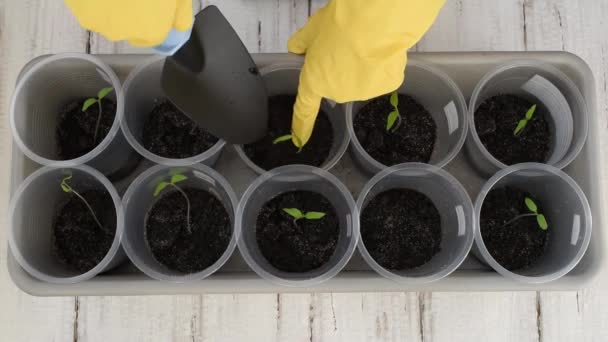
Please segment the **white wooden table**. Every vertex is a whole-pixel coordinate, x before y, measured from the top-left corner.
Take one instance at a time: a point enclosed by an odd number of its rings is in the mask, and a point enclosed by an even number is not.
[[[220,295],[145,297],[90,297],[38,298],[29,296],[16,288],[9,278],[6,267],[6,226],[11,139],[7,119],[8,105],[18,71],[30,59],[40,54],[73,51],[96,53],[120,53],[137,51],[125,44],[113,44],[81,28],[60,0],[0,0],[0,194],[0,341],[360,341],[608,341],[608,272],[602,275],[594,287],[576,292],[429,293]],[[416,51],[492,50],[564,50],[576,53],[588,62],[595,74],[598,100],[597,114],[602,116],[603,128],[608,134],[608,0],[448,0],[446,5],[431,30],[416,47]],[[287,39],[325,0],[202,0],[196,7],[217,4],[252,52],[285,52]],[[601,137],[602,147],[608,147],[607,133]]]

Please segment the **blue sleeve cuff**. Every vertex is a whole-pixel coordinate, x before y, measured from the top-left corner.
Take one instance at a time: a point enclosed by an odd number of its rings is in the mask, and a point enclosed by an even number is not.
[[[164,42],[157,46],[152,49],[159,54],[167,56],[171,56],[178,50],[190,39],[192,28],[186,31],[179,31],[173,28],[169,33],[166,38]]]

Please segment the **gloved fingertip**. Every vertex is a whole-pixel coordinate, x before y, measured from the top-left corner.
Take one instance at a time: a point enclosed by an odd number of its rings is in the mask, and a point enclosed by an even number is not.
[[[322,98],[306,89],[301,86],[298,93],[294,107],[294,111],[292,121],[292,140],[294,144],[299,147],[303,147],[309,140],[312,134],[316,120],[319,111]]]

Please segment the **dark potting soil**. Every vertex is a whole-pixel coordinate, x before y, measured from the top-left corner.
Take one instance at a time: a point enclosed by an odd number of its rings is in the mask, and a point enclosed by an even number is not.
[[[109,250],[114,239],[116,227],[116,211],[111,197],[106,191],[91,190],[80,193],[91,207],[104,229],[100,228],[91,212],[83,201],[72,193],[68,200],[63,204],[55,215],[53,227],[53,246],[55,254],[59,260],[75,270],[83,273],[95,267],[105,256]]]
[[[361,212],[361,236],[366,248],[374,260],[384,268],[392,270],[402,270],[411,269],[422,265],[430,261],[433,256],[439,252],[442,238],[440,216],[438,211],[430,199],[421,193],[414,190],[398,189],[391,189],[376,195]]]
[[[95,135],[95,130],[99,116],[99,108],[98,104],[91,105],[84,113],[82,110],[85,98],[71,102],[63,108],[60,112],[55,134],[59,158],[65,160],[77,158],[93,150],[106,136],[109,132],[113,124],[116,112],[116,103],[109,99],[105,98],[101,101],[102,105],[102,113],[96,138]]]
[[[331,123],[327,115],[324,111],[320,110],[310,139],[299,153],[297,148],[290,140],[273,145],[273,141],[277,138],[291,133],[291,129],[293,108],[296,97],[293,95],[277,95],[269,98],[268,105],[269,114],[268,131],[265,137],[255,143],[244,145],[244,153],[257,165],[262,169],[269,170],[280,166],[292,164],[303,164],[317,166],[321,166],[328,158],[333,142],[333,131]]]
[[[401,123],[396,123],[390,131],[386,131],[387,118],[389,113],[393,111],[393,107],[390,103],[390,94],[370,100],[354,117],[353,122],[356,136],[361,145],[370,156],[382,164],[389,166],[406,162],[428,162],[434,149],[436,138],[436,124],[428,111],[410,96],[399,94],[398,99],[398,107],[401,118]]]
[[[329,260],[335,251],[339,236],[339,221],[334,209],[328,200],[318,193],[306,191],[294,191],[281,194],[264,204],[257,218],[256,227],[256,239],[262,255],[277,269],[288,272],[305,272],[319,268]],[[304,212],[316,211],[326,213],[323,218],[316,220],[299,219],[295,223],[293,217],[282,210],[286,208],[297,208]]]
[[[210,148],[220,140],[202,128],[182,112],[169,101],[164,101],[155,106],[145,120],[143,130],[143,145],[149,151],[159,156],[167,158],[180,159],[192,157],[201,154]]]
[[[546,162],[551,136],[549,125],[546,119],[547,113],[543,106],[538,104],[534,115],[520,135],[515,136],[514,131],[520,121],[534,103],[520,97],[512,95],[498,95],[485,100],[476,110],[474,119],[477,133],[483,145],[495,158],[507,165],[525,162]]]
[[[520,215],[530,213],[524,202],[526,196],[531,198],[537,206],[540,213],[543,213],[542,204],[529,193],[513,187],[504,187],[493,190],[487,194],[481,210],[480,225],[481,232],[484,243],[489,252],[498,263],[509,270],[525,269],[535,264],[545,251],[548,235],[552,225],[549,221],[549,230],[543,230],[539,228],[536,218],[532,216],[522,217],[508,224],[507,223]]]
[[[202,271],[216,262],[226,250],[229,244],[232,234],[230,218],[223,204],[213,195],[206,191],[194,188],[183,188],[191,204],[190,217],[190,233],[187,224],[187,203],[182,193],[176,190],[171,190],[154,203],[147,216],[145,238],[149,247],[157,261],[171,269],[188,274]]]

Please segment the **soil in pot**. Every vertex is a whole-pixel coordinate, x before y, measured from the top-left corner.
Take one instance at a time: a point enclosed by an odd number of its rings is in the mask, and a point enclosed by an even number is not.
[[[361,235],[364,244],[371,257],[381,266],[390,270],[406,270],[420,266],[430,261],[433,256],[439,252],[442,237],[440,216],[438,210],[429,198],[423,194],[414,190],[404,189],[391,189],[378,194],[368,202],[361,214]]]
[[[191,206],[189,219],[190,225],[188,230],[187,202],[182,193],[176,190],[166,193],[155,202],[148,214],[146,221],[145,239],[155,259],[170,269],[187,274],[199,272],[214,264],[221,257],[228,247],[232,234],[230,217],[220,200],[207,191],[190,187],[181,188],[188,197]]]
[[[55,254],[59,260],[74,270],[83,273],[92,269],[105,257],[111,246],[114,239],[116,227],[116,216],[115,207],[109,192],[98,190],[88,190],[80,194],[87,202],[93,210],[95,218],[82,199],[71,193],[67,201],[61,205],[54,218],[53,231],[53,246]],[[103,228],[102,230],[97,223],[95,217],[99,220]]]
[[[99,116],[99,106],[96,104],[92,105],[83,112],[82,108],[86,99],[84,98],[69,103],[60,112],[55,134],[57,147],[58,158],[64,160],[75,159],[93,150],[108,134],[113,124],[116,112],[116,104],[112,99],[104,98],[101,102],[101,116],[97,133],[95,134],[97,123]]]
[[[268,131],[265,137],[258,141],[244,146],[244,152],[253,163],[266,171],[280,166],[292,164],[302,164],[320,167],[328,158],[333,142],[333,131],[331,123],[326,113],[320,110],[310,139],[301,151],[289,140],[273,145],[274,139],[291,133],[291,129],[293,108],[296,97],[292,95],[278,95],[269,97],[268,106],[269,113]]]
[[[209,149],[220,140],[202,128],[182,112],[169,101],[164,101],[155,106],[145,120],[143,130],[143,146],[149,151],[157,155],[165,158],[180,159],[189,158],[201,154]]]
[[[388,94],[371,100],[356,113],[353,120],[355,134],[360,144],[371,157],[384,165],[389,166],[406,162],[419,162],[428,163],[431,157],[436,139],[436,124],[428,111],[419,103],[411,97],[403,94],[398,95],[398,107],[401,118],[391,129],[387,131],[387,117],[394,109],[390,102],[390,94]]]
[[[483,203],[480,218],[480,228],[484,244],[491,255],[500,265],[509,270],[524,269],[534,265],[543,254],[546,248],[550,226],[548,230],[541,229],[535,216],[531,214],[525,203],[525,197],[532,199],[537,206],[539,214],[543,212],[542,204],[530,194],[520,189],[513,187],[505,187],[492,190],[487,195]],[[520,215],[528,215],[519,218]]]
[[[548,155],[550,141],[552,137],[547,120],[548,112],[541,104],[533,103],[523,98],[512,95],[497,95],[486,100],[477,108],[474,119],[477,133],[484,147],[497,159],[507,165],[511,165],[524,162],[546,162]],[[519,122],[534,104],[538,105],[533,116],[518,136],[514,132]]]
[[[318,193],[307,191],[295,191],[280,194],[263,205],[257,218],[256,227],[256,238],[260,251],[270,264],[282,271],[291,272],[306,272],[319,268],[327,262],[335,252],[339,237],[339,220],[333,207],[327,199]],[[325,213],[324,217],[315,220],[303,219],[296,220],[282,209],[285,208],[296,208],[303,212],[320,212]]]

